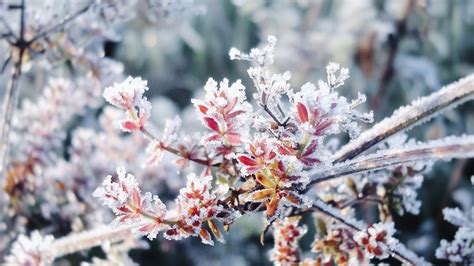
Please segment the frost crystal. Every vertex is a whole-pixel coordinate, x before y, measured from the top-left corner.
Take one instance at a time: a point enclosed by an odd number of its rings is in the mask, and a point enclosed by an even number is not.
[[[53,260],[53,254],[51,254],[50,246],[55,238],[50,235],[44,237],[37,231],[33,231],[29,238],[24,235],[20,235],[17,240],[13,245],[11,253],[6,259],[6,265],[10,266],[25,265],[31,265],[44,266],[49,265]]]
[[[271,260],[277,265],[285,265],[296,264],[300,261],[300,257],[298,244],[298,240],[305,234],[307,230],[305,226],[298,226],[299,220],[300,222],[300,217],[294,217],[292,218],[286,218],[283,220],[275,222],[273,226],[274,232],[275,245],[270,254]]]
[[[453,224],[459,227],[458,231],[456,232],[454,240],[450,242],[444,239],[440,241],[440,247],[436,251],[436,258],[441,259],[448,260],[455,263],[473,262],[474,258],[474,207],[472,207],[466,214],[462,213],[460,209],[456,208],[445,208],[443,211],[444,219]]]

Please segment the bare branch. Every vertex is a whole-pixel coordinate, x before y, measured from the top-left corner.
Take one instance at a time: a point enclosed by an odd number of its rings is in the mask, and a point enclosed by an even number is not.
[[[456,158],[469,158],[474,157],[474,137],[473,135],[458,137],[447,137],[442,139],[405,147],[381,151],[350,161],[334,165],[326,169],[313,172],[313,179],[310,184],[311,185],[331,179],[348,175],[370,171],[398,165],[420,161],[450,160]]]
[[[75,13],[63,19],[62,21],[55,25],[47,29],[46,29],[39,33],[30,40],[29,43],[32,43],[43,37],[60,29],[81,15],[86,12],[91,8],[92,4],[87,4],[87,5]]]
[[[357,138],[353,140],[341,148],[335,155],[333,161],[340,162],[353,158],[367,150],[388,137],[402,131],[408,130],[415,126],[419,125],[430,120],[441,112],[455,107],[465,102],[474,98],[474,73],[462,79],[445,87],[430,95],[414,101],[411,105],[402,107],[396,110],[391,117],[387,118],[376,124],[370,129],[364,132]]]
[[[405,36],[407,31],[407,24],[408,18],[412,12],[415,6],[416,0],[407,0],[405,8],[401,18],[395,23],[395,33],[388,38],[388,49],[387,56],[380,80],[378,86],[377,93],[372,99],[370,105],[370,109],[377,110],[381,103],[382,99],[386,93],[388,86],[394,75],[394,65],[396,56],[399,49],[399,45],[401,41]]]
[[[25,48],[19,48],[18,53],[18,59],[15,63],[10,81],[9,81],[4,100],[2,107],[2,119],[0,122],[0,178],[4,176],[3,175],[5,170],[6,158],[8,154],[9,138],[9,133],[11,125],[12,116],[18,100],[19,91],[18,88],[18,84],[22,71],[22,64]],[[21,4],[20,25],[20,36],[18,41],[24,41],[25,13],[25,9],[24,0],[22,0]],[[0,184],[3,189],[3,183]]]

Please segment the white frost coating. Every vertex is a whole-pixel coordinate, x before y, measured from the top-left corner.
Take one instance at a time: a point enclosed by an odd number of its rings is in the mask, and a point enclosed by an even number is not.
[[[53,257],[56,258],[79,251],[88,249],[93,247],[98,246],[105,242],[109,241],[113,242],[122,240],[128,238],[132,236],[131,230],[137,226],[129,225],[124,226],[115,227],[105,226],[101,226],[97,228],[82,232],[78,233],[74,233],[64,237],[54,240],[49,249]]]
[[[405,145],[404,147],[379,151],[370,155],[362,156],[360,158],[337,164],[325,169],[319,169],[310,173],[313,177],[312,184],[325,180],[350,174],[364,172],[407,163],[412,163],[418,161],[425,161],[430,162],[441,159],[446,160],[450,160],[456,158],[470,158],[474,157],[474,135],[468,135],[466,136],[453,136],[423,143],[411,144]]]
[[[422,97],[412,102],[411,105],[401,107],[395,111],[391,117],[384,119],[375,125],[370,129],[365,131],[357,138],[353,140],[341,148],[333,157],[333,161],[341,161],[352,158],[363,151],[384,139],[394,134],[402,131],[406,131],[412,128],[428,121],[443,111],[453,108],[469,100],[474,99],[474,74],[470,75],[442,88],[438,91],[428,96]],[[355,154],[351,155],[352,151],[360,150]]]
[[[428,265],[432,265],[432,264],[426,261],[421,257],[417,256],[415,253],[408,249],[402,244],[399,242],[392,247],[392,254],[394,254],[394,256],[400,256],[414,263],[414,265],[421,266]],[[405,262],[403,265],[407,265]]]
[[[358,231],[362,231],[368,228],[366,224],[355,219],[347,215],[343,215],[340,210],[333,207],[327,204],[320,199],[315,199],[313,205],[313,207],[323,213],[335,219],[339,222],[345,225],[350,227],[354,230]],[[396,258],[401,260],[404,264],[402,265],[407,265],[407,261],[415,264],[413,265],[431,265],[430,263],[426,262],[423,258],[418,256],[414,253],[406,248],[402,243],[398,242],[398,243],[391,245],[391,255]]]
[[[335,208],[331,206],[319,199],[315,199],[317,200],[314,200],[313,207],[317,209],[323,213],[329,216],[350,227],[355,230],[361,231],[365,229],[367,226],[366,224],[355,219],[347,215],[343,215],[340,211],[340,210]]]

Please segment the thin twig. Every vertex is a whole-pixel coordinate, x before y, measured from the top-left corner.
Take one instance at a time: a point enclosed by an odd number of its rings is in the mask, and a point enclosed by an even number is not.
[[[268,115],[276,122],[278,126],[281,126],[286,127],[290,118],[288,117],[282,122],[280,122],[280,121],[276,116],[268,107],[266,104],[262,104],[261,106]]]
[[[28,43],[32,43],[43,37],[60,29],[66,25],[68,23],[72,21],[78,17],[82,14],[86,12],[91,8],[92,4],[89,4],[75,13],[69,16],[64,19],[59,23],[49,28],[44,30],[33,37]]]
[[[179,150],[167,146],[161,148],[166,151],[181,157],[205,166],[209,167],[213,166],[214,167],[221,165],[217,163],[212,165],[212,161],[210,159],[206,160],[196,158],[192,158],[184,157]],[[141,131],[144,136],[148,141],[152,142],[154,141],[159,142],[159,139],[155,136],[149,131],[145,128],[142,128]]]
[[[468,76],[443,88],[438,91],[414,101],[411,105],[400,108],[393,113],[391,117],[387,118],[376,124],[370,129],[365,131],[358,137],[339,149],[333,158],[333,162],[341,162],[353,158],[367,150],[383,140],[397,133],[408,130],[413,127],[421,124],[429,120],[443,111],[456,107],[456,106],[474,98],[474,73]]]

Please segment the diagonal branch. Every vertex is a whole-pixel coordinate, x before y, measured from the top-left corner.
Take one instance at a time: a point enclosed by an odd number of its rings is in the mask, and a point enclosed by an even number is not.
[[[379,83],[376,95],[372,99],[370,105],[370,109],[374,110],[378,109],[383,98],[386,93],[388,86],[394,75],[394,65],[396,56],[399,49],[399,45],[401,41],[405,36],[407,32],[407,24],[408,18],[413,10],[415,6],[416,2],[415,0],[407,0],[405,8],[402,17],[395,23],[396,32],[388,38],[388,47],[387,58],[382,73]]]
[[[344,146],[337,152],[333,158],[333,162],[341,162],[353,158],[367,150],[383,140],[399,132],[405,131],[430,120],[441,112],[455,107],[469,100],[474,99],[474,73],[462,79],[445,87],[430,95],[414,101],[411,105],[407,106],[401,107],[394,112],[391,117],[387,118],[376,124],[370,129],[364,132],[357,138],[353,140]]]
[[[62,21],[55,25],[51,27],[46,29],[39,33],[30,40],[29,43],[32,43],[43,37],[60,29],[70,22],[89,10],[91,8],[92,4],[87,4],[87,5],[79,10],[75,13],[63,19]]]
[[[101,226],[97,228],[77,233],[73,233],[67,236],[60,238],[54,240],[50,248],[50,253],[51,259],[57,258],[80,251],[86,250],[102,244],[107,241],[113,242],[117,242],[128,238],[133,237],[132,229],[137,226],[131,225],[127,225],[125,226],[114,227],[106,226]]]
[[[442,139],[405,147],[380,151],[376,153],[372,154],[353,160],[334,165],[327,169],[317,170],[312,173],[313,179],[310,183],[311,185],[328,180],[352,174],[361,173],[374,170],[382,169],[388,167],[421,161],[449,160],[456,158],[470,158],[474,157],[474,134],[469,136],[453,137],[447,137]]]
[[[338,222],[350,228],[355,231],[361,231],[366,229],[367,225],[364,223],[356,220],[346,215],[341,214],[340,210],[337,209],[325,203],[321,199],[317,198],[313,204],[312,209],[334,219]],[[398,242],[396,246],[391,250],[391,255],[400,261],[404,264],[413,265],[430,265],[425,260],[406,248],[402,243]]]

